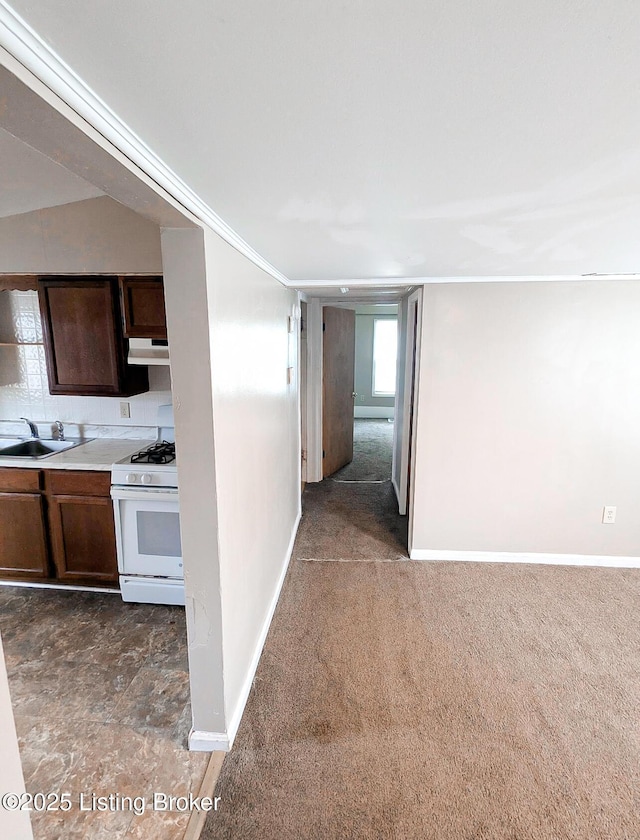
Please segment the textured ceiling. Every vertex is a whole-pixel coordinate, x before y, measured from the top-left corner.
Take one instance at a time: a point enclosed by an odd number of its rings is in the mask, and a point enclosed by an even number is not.
[[[342,278],[619,273],[640,271],[640,109],[638,105],[640,5],[636,0],[526,0],[365,0],[301,3],[297,0],[148,2],[116,0],[87,7],[83,0],[11,0],[11,5],[175,172],[251,245],[291,279],[308,282]]]

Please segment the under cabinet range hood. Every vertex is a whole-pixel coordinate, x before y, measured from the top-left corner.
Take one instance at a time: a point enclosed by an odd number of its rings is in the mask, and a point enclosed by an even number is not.
[[[131,338],[129,341],[129,351],[127,360],[129,365],[169,365],[170,363],[168,342],[164,339],[140,338]]]

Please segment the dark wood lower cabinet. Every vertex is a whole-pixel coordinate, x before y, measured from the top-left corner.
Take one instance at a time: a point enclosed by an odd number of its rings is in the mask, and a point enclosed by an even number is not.
[[[20,578],[34,580],[46,580],[49,576],[49,569],[43,501],[41,494],[29,493],[0,493],[0,575],[7,578]]]
[[[20,469],[0,469],[0,577],[13,579],[36,580],[85,585],[113,585],[118,583],[118,576],[113,508],[110,496],[110,474],[106,472]]]
[[[51,496],[49,500],[49,520],[53,558],[58,580],[69,582],[118,583],[118,574],[115,541],[113,507],[110,499],[76,496]]]

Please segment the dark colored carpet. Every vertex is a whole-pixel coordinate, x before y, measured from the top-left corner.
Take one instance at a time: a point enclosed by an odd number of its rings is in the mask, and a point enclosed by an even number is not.
[[[393,424],[386,419],[355,419],[354,424],[354,456],[352,462],[331,475],[333,481],[382,481],[391,479],[392,461]]]
[[[204,840],[543,840],[625,840],[640,837],[640,572],[631,570],[499,564],[431,563],[302,563],[297,546],[234,748],[225,760],[216,792],[221,798],[219,810],[207,817]],[[307,495],[306,517],[320,510]],[[337,534],[334,555],[345,554],[341,537]]]
[[[326,480],[320,483],[307,485],[303,498],[303,514],[294,549],[294,556],[306,560],[348,560],[352,561],[383,560],[407,560],[407,517],[399,517],[397,502],[391,481],[379,483],[349,483],[343,484]]]

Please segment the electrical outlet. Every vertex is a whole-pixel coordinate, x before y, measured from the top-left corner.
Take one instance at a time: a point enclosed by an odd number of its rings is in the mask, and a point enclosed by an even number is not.
[[[616,506],[604,506],[603,510],[602,521],[603,524],[614,524],[616,519],[616,513],[617,509]]]
[[[130,414],[130,403],[126,401],[122,401],[120,404],[120,417],[124,419],[129,419],[131,415]]]

